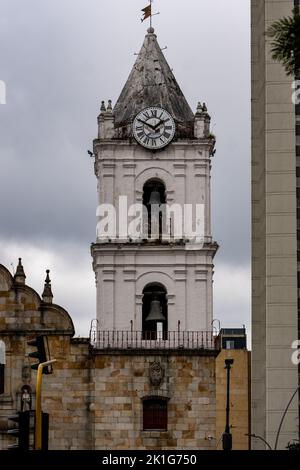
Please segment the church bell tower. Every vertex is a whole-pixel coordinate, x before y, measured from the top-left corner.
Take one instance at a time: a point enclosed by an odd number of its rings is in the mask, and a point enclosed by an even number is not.
[[[214,153],[215,140],[210,131],[210,118],[205,104],[199,103],[195,115],[191,110],[158,44],[154,29],[150,27],[130,75],[116,104],[102,102],[98,123],[98,137],[94,142],[95,171],[98,185],[97,238],[91,249],[97,289],[97,320],[91,330],[91,345],[95,394],[92,409],[95,414],[95,449],[214,449],[216,441],[216,404],[215,359],[218,352],[212,326],[213,314],[213,259],[218,247],[211,235],[210,194],[211,157]]]
[[[92,247],[93,265],[96,277],[97,291],[97,317],[99,330],[104,332],[131,331],[138,332],[142,338],[159,334],[167,340],[169,332],[211,331],[213,316],[212,287],[213,281],[213,259],[218,245],[212,241],[210,206],[210,178],[211,158],[215,144],[214,136],[210,132],[210,119],[205,104],[199,104],[195,115],[191,110],[160,48],[153,27],[148,30],[141,50],[116,105],[102,103],[98,124],[99,134],[94,143],[95,169],[98,185],[98,225],[96,242]],[[132,234],[129,225],[136,229]]]

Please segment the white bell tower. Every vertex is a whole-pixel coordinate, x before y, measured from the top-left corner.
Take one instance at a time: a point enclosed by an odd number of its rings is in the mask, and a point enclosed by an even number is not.
[[[142,338],[167,339],[169,332],[195,332],[212,330],[213,310],[213,259],[218,247],[211,234],[210,182],[211,159],[216,141],[210,131],[210,119],[205,104],[199,104],[195,115],[191,110],[160,48],[153,28],[149,28],[144,43],[124,88],[115,106],[109,101],[107,105],[103,102],[98,120],[99,134],[94,143],[95,169],[98,185],[99,206],[98,211],[99,220],[97,238],[92,247],[93,266],[96,276],[98,329],[102,331],[142,332]],[[133,226],[140,228],[140,235],[134,238],[124,221],[132,222],[134,210],[144,205],[144,219]],[[202,228],[201,239],[196,240],[185,230],[185,222],[192,220]],[[158,208],[157,218],[151,216],[154,206]],[[165,217],[162,207],[172,207]],[[190,213],[184,211],[185,206],[192,208]],[[176,229],[184,225],[182,233]],[[200,212],[195,216],[197,205]],[[173,135],[173,121],[175,126],[175,135]]]

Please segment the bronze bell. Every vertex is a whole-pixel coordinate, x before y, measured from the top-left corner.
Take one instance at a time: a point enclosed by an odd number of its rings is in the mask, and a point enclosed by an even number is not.
[[[160,194],[157,188],[154,188],[152,192],[151,193],[149,201],[149,205],[160,205],[161,203],[161,199]]]
[[[146,319],[146,322],[152,321],[159,322],[163,322],[166,320],[162,313],[162,309],[160,301],[157,299],[153,299],[151,302],[150,310],[149,314]]]

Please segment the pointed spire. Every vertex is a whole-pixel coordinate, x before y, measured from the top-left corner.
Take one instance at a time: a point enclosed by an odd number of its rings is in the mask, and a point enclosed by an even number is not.
[[[108,100],[108,104],[107,109],[108,112],[112,112],[112,100]]]
[[[183,134],[188,133],[193,125],[194,115],[182,92],[168,63],[159,45],[153,28],[149,28],[142,47],[132,70],[120,96],[114,108],[115,122],[115,128],[124,127],[131,124],[135,116],[143,109],[149,106],[160,106],[166,109],[173,117],[181,129]]]
[[[100,109],[101,113],[105,112],[106,110],[105,101],[102,101],[101,104],[101,108]]]
[[[45,281],[44,290],[42,296],[43,301],[46,303],[52,303],[53,296],[52,292],[50,276],[49,277],[50,270],[46,270],[46,274],[47,274]]]
[[[196,113],[196,116],[198,116],[202,114],[203,112],[203,108],[201,102],[198,102]]]
[[[20,284],[25,285],[25,281],[26,277],[22,263],[22,259],[20,257],[19,260],[15,275],[14,276],[14,281],[18,284]]]

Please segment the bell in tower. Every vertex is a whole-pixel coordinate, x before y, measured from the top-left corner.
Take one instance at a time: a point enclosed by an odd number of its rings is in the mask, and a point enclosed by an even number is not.
[[[145,321],[148,322],[163,322],[166,320],[162,313],[162,308],[161,303],[157,296],[155,296],[152,301],[151,304],[149,315],[147,317]]]
[[[160,194],[157,187],[155,187],[152,192],[150,197],[149,204],[150,206],[155,205],[161,206],[160,205],[161,203],[161,199]]]
[[[155,239],[159,239],[161,236],[161,215],[160,211],[161,201],[161,196],[157,186],[155,186],[151,192],[149,201],[148,206],[148,226],[149,230],[148,232],[149,238]]]
[[[163,311],[162,306],[161,300],[157,294],[153,294],[152,300],[151,300],[149,313],[145,320],[145,327],[146,339],[159,340],[165,339],[164,336],[164,326],[166,323],[166,319],[162,312]]]

